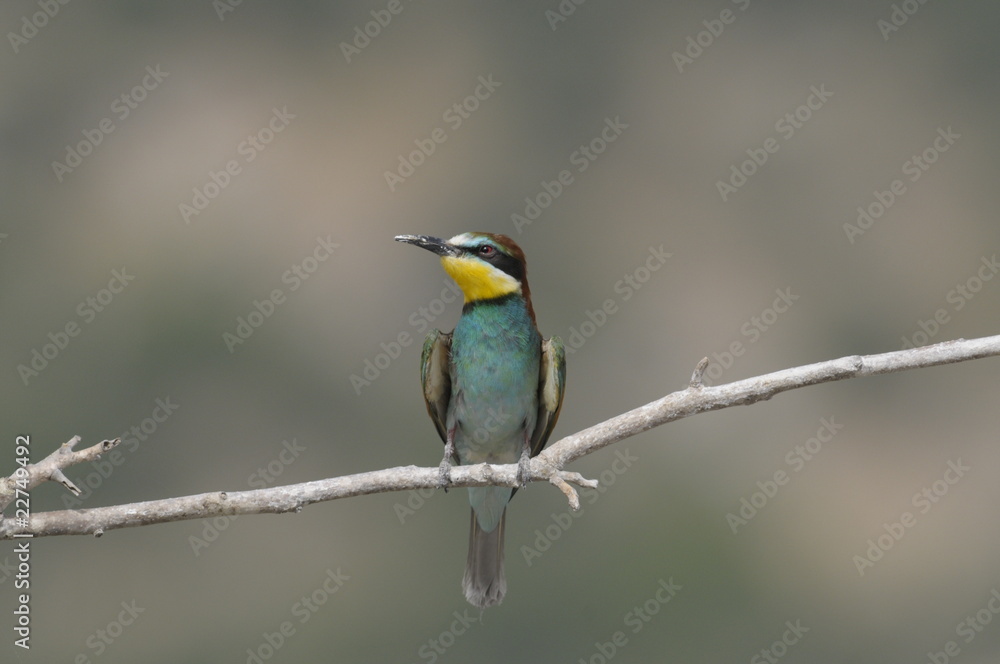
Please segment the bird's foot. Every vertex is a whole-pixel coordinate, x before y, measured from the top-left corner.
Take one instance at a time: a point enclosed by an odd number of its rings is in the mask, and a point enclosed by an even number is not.
[[[453,427],[448,433],[447,439],[445,443],[444,455],[439,466],[439,485],[446,493],[451,483],[451,473],[452,461],[457,459],[454,442],[455,431]]]
[[[443,489],[446,493],[451,483],[451,469],[452,465],[449,458],[445,457],[441,462],[439,466],[439,487]]]
[[[516,474],[516,480],[520,487],[521,488],[526,487],[531,477],[530,466],[530,456],[529,452],[526,448],[519,459]]]

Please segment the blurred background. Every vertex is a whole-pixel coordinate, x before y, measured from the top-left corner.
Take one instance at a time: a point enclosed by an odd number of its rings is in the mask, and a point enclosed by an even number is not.
[[[392,236],[485,230],[509,234],[525,249],[540,329],[570,343],[568,389],[556,439],[684,387],[699,358],[713,359],[707,375],[718,384],[810,362],[1000,332],[997,204],[998,7],[993,3],[846,2],[583,3],[329,2],[68,3],[16,0],[0,7],[5,43],[0,49],[0,392],[4,411],[0,472],[13,473],[15,436],[29,434],[35,461],[78,433],[85,445],[123,435],[118,455],[67,472],[85,491],[78,501],[53,483],[33,491],[33,511],[96,507],[214,491],[274,486],[397,466],[436,466],[442,448],[421,400],[418,363],[422,338],[432,326],[451,330],[461,310],[436,259]],[[481,616],[460,594],[469,516],[465,491],[386,494],[310,506],[300,514],[184,522],[32,542],[32,650],[16,648],[6,627],[0,660],[23,662],[419,662],[604,661],[995,662],[1000,654],[1000,565],[997,359],[799,389],[754,406],[691,417],[606,448],[570,468],[602,481],[572,517],[560,493],[539,483],[515,497],[507,518],[507,599]],[[12,625],[15,559],[10,541],[0,551],[2,612]]]

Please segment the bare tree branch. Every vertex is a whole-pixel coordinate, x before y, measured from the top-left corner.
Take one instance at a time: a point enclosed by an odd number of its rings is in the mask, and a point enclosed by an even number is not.
[[[111,450],[120,443],[120,439],[107,440],[80,451],[73,451],[74,446],[80,442],[80,436],[74,436],[42,461],[24,468],[24,472],[16,472],[7,478],[0,478],[0,514],[14,500],[17,489],[27,491],[46,481],[55,481],[62,484],[75,495],[79,496],[81,492],[65,475],[61,470],[70,466],[99,458],[101,454]]]
[[[1000,355],[1000,335],[969,340],[960,339],[912,349],[862,356],[857,355],[783,370],[714,387],[702,386],[701,377],[707,364],[704,358],[696,369],[688,389],[677,392],[564,438],[549,447],[540,455],[555,468],[560,468],[577,459],[609,445],[657,426],[702,412],[766,400],[781,392],[816,384],[872,375],[886,374],[971,360]]]
[[[702,412],[755,403],[791,389],[862,376],[891,373],[1000,355],[1000,335],[978,339],[950,341],[920,348],[866,356],[852,356],[793,368],[714,387],[704,386],[701,380],[708,361],[700,361],[687,388],[561,439],[531,460],[531,480],[547,480],[561,490],[575,509],[579,506],[577,492],[568,483],[594,487],[597,483],[562,469],[569,463],[602,448],[662,424]],[[226,515],[297,512],[309,504],[366,494],[439,487],[439,469],[406,466],[279,487],[239,492],[217,492],[116,506],[32,514],[27,528],[19,528],[12,518],[0,520],[0,539],[12,539],[16,533],[30,533],[32,537],[92,534],[99,537],[107,530]],[[71,450],[79,438],[74,438],[46,459],[27,468],[31,487],[50,479],[64,483],[70,490],[75,489],[60,470],[72,464],[92,459],[116,445],[118,441],[106,441],[78,453]],[[459,487],[494,485],[516,486],[516,464],[494,466],[482,465],[453,467],[450,486]],[[0,504],[9,505],[16,474],[0,481]]]

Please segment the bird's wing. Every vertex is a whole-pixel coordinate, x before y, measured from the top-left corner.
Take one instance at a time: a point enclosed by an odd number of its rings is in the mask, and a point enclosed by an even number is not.
[[[542,343],[538,397],[538,413],[535,428],[532,435],[530,455],[535,457],[545,446],[557,422],[562,405],[565,387],[566,368],[564,344],[559,337],[554,336]]]
[[[447,441],[447,411],[451,396],[450,359],[450,350],[452,335],[433,329],[426,337],[423,347],[421,361],[421,379],[427,410],[443,442]]]

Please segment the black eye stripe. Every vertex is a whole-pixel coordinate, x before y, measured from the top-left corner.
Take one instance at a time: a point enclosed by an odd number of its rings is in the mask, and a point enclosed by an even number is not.
[[[524,269],[517,259],[502,251],[492,244],[484,243],[476,245],[465,245],[464,250],[476,256],[520,281],[524,279]]]

